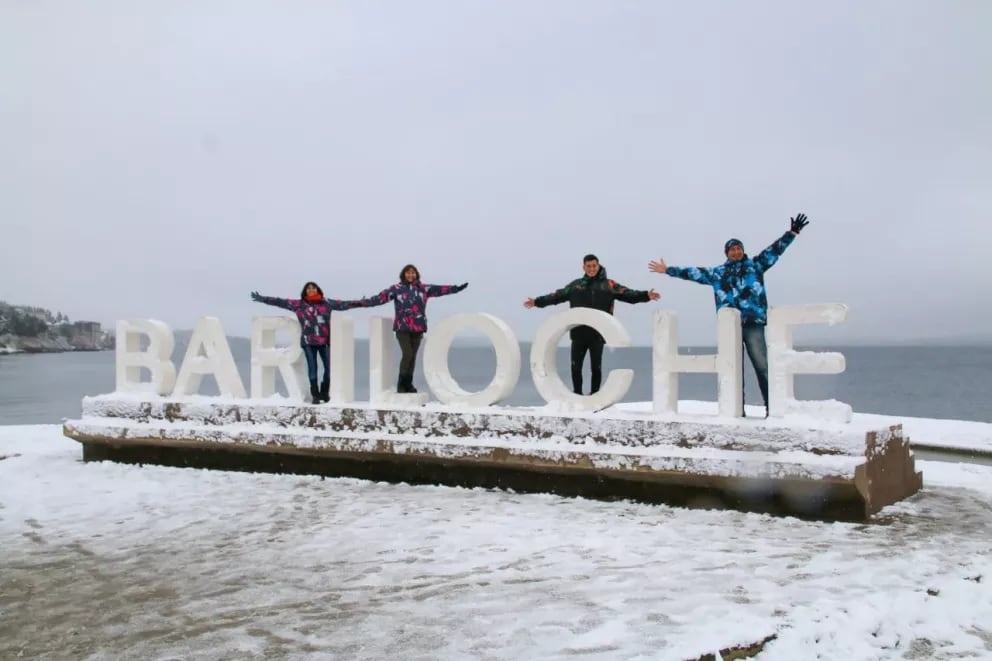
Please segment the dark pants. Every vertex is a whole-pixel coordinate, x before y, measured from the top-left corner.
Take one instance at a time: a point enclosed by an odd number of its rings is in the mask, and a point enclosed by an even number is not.
[[[411,381],[414,371],[417,353],[423,337],[423,333],[414,333],[403,331],[397,331],[396,335],[401,351],[401,357],[399,371],[400,377],[409,377]]]
[[[571,373],[573,385],[573,392],[581,395],[583,382],[582,370],[586,352],[590,355],[591,381],[590,394],[598,393],[602,378],[602,358],[605,341],[599,333],[577,333],[572,335],[571,354]]]
[[[323,365],[324,369],[324,373],[322,381],[322,389],[326,390],[330,380],[329,371],[329,345],[325,344],[321,345],[314,345],[305,343],[301,345],[303,350],[307,365],[307,372],[309,381],[312,388],[317,387],[317,363],[318,355]]]
[[[754,370],[765,407],[768,407],[768,371],[767,348],[765,336],[765,326],[756,324],[743,324],[742,329],[743,343]]]

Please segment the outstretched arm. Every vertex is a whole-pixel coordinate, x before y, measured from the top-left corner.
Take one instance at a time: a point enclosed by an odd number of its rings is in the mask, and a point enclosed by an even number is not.
[[[669,267],[661,257],[656,261],[649,262],[649,271],[661,274],[666,274],[670,276],[702,284],[711,285],[718,279],[714,268],[702,267]]]
[[[790,219],[790,230],[777,239],[774,243],[757,255],[753,260],[759,270],[763,272],[767,270],[776,263],[785,250],[808,223],[805,214],[801,213]]]
[[[330,310],[337,311],[343,311],[355,308],[364,307],[363,302],[364,299],[354,300],[341,300],[324,298],[324,301],[328,306]]]
[[[632,304],[646,302],[659,299],[660,295],[654,289],[648,290],[632,290],[617,282],[611,280],[611,290],[616,299],[626,303]]]
[[[535,307],[542,308],[547,306],[559,304],[568,300],[569,296],[574,284],[574,281],[564,287],[545,295],[527,299],[524,304],[527,308]]]
[[[463,291],[468,286],[468,282],[458,285],[424,285],[425,289],[425,294],[428,298],[437,297],[453,294]]]
[[[384,304],[395,297],[395,285],[381,291],[375,295],[363,298],[359,300],[360,305],[357,307],[375,307]]]
[[[251,298],[253,301],[293,311],[299,308],[301,301],[296,299],[287,299],[260,295],[257,291],[251,291]]]

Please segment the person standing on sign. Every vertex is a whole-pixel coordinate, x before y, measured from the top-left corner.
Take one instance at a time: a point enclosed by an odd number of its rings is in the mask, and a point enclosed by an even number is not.
[[[422,283],[419,271],[413,264],[407,264],[400,271],[399,282],[383,290],[379,294],[361,299],[362,307],[374,307],[393,300],[395,312],[393,326],[401,351],[401,358],[397,384],[397,393],[417,393],[413,383],[416,356],[423,337],[427,330],[426,307],[428,299],[461,292],[468,286],[467,282],[457,285],[431,285]]]
[[[654,290],[632,290],[607,277],[606,270],[600,263],[596,255],[588,254],[583,259],[584,276],[549,294],[524,300],[524,308],[541,308],[569,301],[570,308],[582,307],[596,309],[612,315],[616,299],[631,304],[658,300],[661,295]],[[571,372],[574,394],[582,395],[583,382],[582,371],[586,353],[590,354],[591,374],[590,394],[598,393],[602,378],[602,357],[605,340],[600,333],[590,326],[578,326],[570,329],[571,349]]]
[[[774,265],[785,250],[808,224],[805,214],[800,213],[790,220],[790,229],[754,258],[747,256],[741,241],[735,238],[729,239],[724,246],[726,260],[723,264],[713,267],[678,267],[668,266],[662,257],[649,263],[649,271],[708,285],[713,288],[717,310],[727,307],[739,310],[741,317],[743,343],[756,375],[766,411],[766,418],[768,413],[768,366],[765,333],[768,307],[763,274]]]
[[[295,313],[301,325],[301,338],[300,342],[306,361],[312,401],[315,405],[329,400],[330,377],[329,370],[330,315],[332,310],[342,311],[362,306],[358,300],[344,301],[325,298],[321,288],[315,282],[309,281],[304,285],[299,299],[286,299],[260,295],[256,290],[251,292],[251,300],[257,302],[289,310]],[[317,372],[317,363],[318,355],[324,367],[323,379],[318,389]]]

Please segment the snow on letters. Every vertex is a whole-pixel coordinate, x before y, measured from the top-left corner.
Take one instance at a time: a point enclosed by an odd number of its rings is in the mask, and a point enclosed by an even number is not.
[[[623,325],[614,316],[589,308],[573,308],[567,311],[550,316],[539,328],[532,345],[530,360],[533,381],[538,392],[547,403],[556,405],[563,411],[593,411],[606,408],[622,400],[633,380],[633,370],[609,370],[598,393],[587,396],[575,394],[559,377],[555,364],[555,354],[559,342],[566,332],[577,326],[586,325],[594,328],[605,338],[607,346],[630,347],[630,337]]]
[[[459,407],[487,407],[508,398],[519,380],[521,357],[518,339],[506,323],[490,314],[458,314],[441,320],[424,340],[424,372],[431,393],[443,404]],[[181,396],[198,394],[202,377],[213,374],[224,397],[245,398],[245,390],[218,318],[206,317],[198,320],[178,374],[170,358],[175,343],[171,329],[163,322],[151,320],[122,320],[117,323],[116,392]],[[743,371],[740,317],[736,310],[724,309],[717,314],[718,345],[716,354],[687,356],[678,354],[678,327],[676,313],[666,310],[655,313],[653,336],[653,413],[676,413],[679,373],[712,372],[718,376],[718,414],[723,417],[743,416]],[[770,309],[766,331],[769,366],[769,415],[775,418],[794,412],[849,423],[852,407],[839,401],[801,402],[794,399],[794,374],[837,374],[846,369],[843,354],[793,350],[792,325],[845,321],[848,308],[840,303],[775,307]],[[610,347],[629,347],[631,338],[622,324],[612,315],[586,308],[575,308],[550,316],[538,329],[530,351],[530,368],[535,388],[548,405],[564,412],[589,412],[605,409],[621,401],[632,383],[633,370],[609,370],[598,393],[588,396],[576,395],[560,378],[555,365],[557,345],[571,328],[584,324],[598,329]],[[251,328],[251,398],[264,398],[274,395],[276,373],[283,377],[290,399],[303,401],[305,389],[297,368],[303,356],[299,346],[275,347],[276,332],[299,333],[299,322],[289,317],[255,317]],[[389,317],[377,317],[370,319],[370,402],[383,405],[422,405],[428,400],[425,393],[396,393],[395,349]],[[491,342],[497,357],[496,373],[490,383],[478,392],[466,392],[451,375],[447,359],[454,337],[467,331],[483,332]],[[355,401],[354,321],[339,314],[332,318],[331,402],[341,406]],[[147,381],[141,379],[143,368],[150,375]],[[142,349],[142,336],[149,340]]]
[[[424,354],[425,376],[432,393],[444,404],[475,407],[492,405],[509,397],[515,388],[519,378],[521,362],[519,343],[512,330],[505,322],[489,314],[459,314],[443,319],[432,331],[425,346]],[[483,389],[474,393],[463,390],[452,377],[448,365],[448,353],[454,338],[465,330],[474,330],[483,332],[492,344],[496,355],[496,372],[491,382]]]

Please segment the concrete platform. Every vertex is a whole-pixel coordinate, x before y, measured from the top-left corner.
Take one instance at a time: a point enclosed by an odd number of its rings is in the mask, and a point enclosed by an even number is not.
[[[922,488],[922,475],[915,470],[913,455],[899,425],[874,430],[852,425],[828,427],[701,416],[688,420],[624,411],[562,416],[547,409],[490,407],[463,411],[439,406],[383,408],[365,404],[342,406],[293,404],[270,400],[241,400],[201,397],[177,398],[107,395],[84,399],[82,418],[64,422],[64,434],[82,443],[84,459],[232,470],[295,473],[412,483],[508,489],[604,499],[630,499],[681,506],[727,508],[830,520],[866,520],[885,506],[910,496]]]

